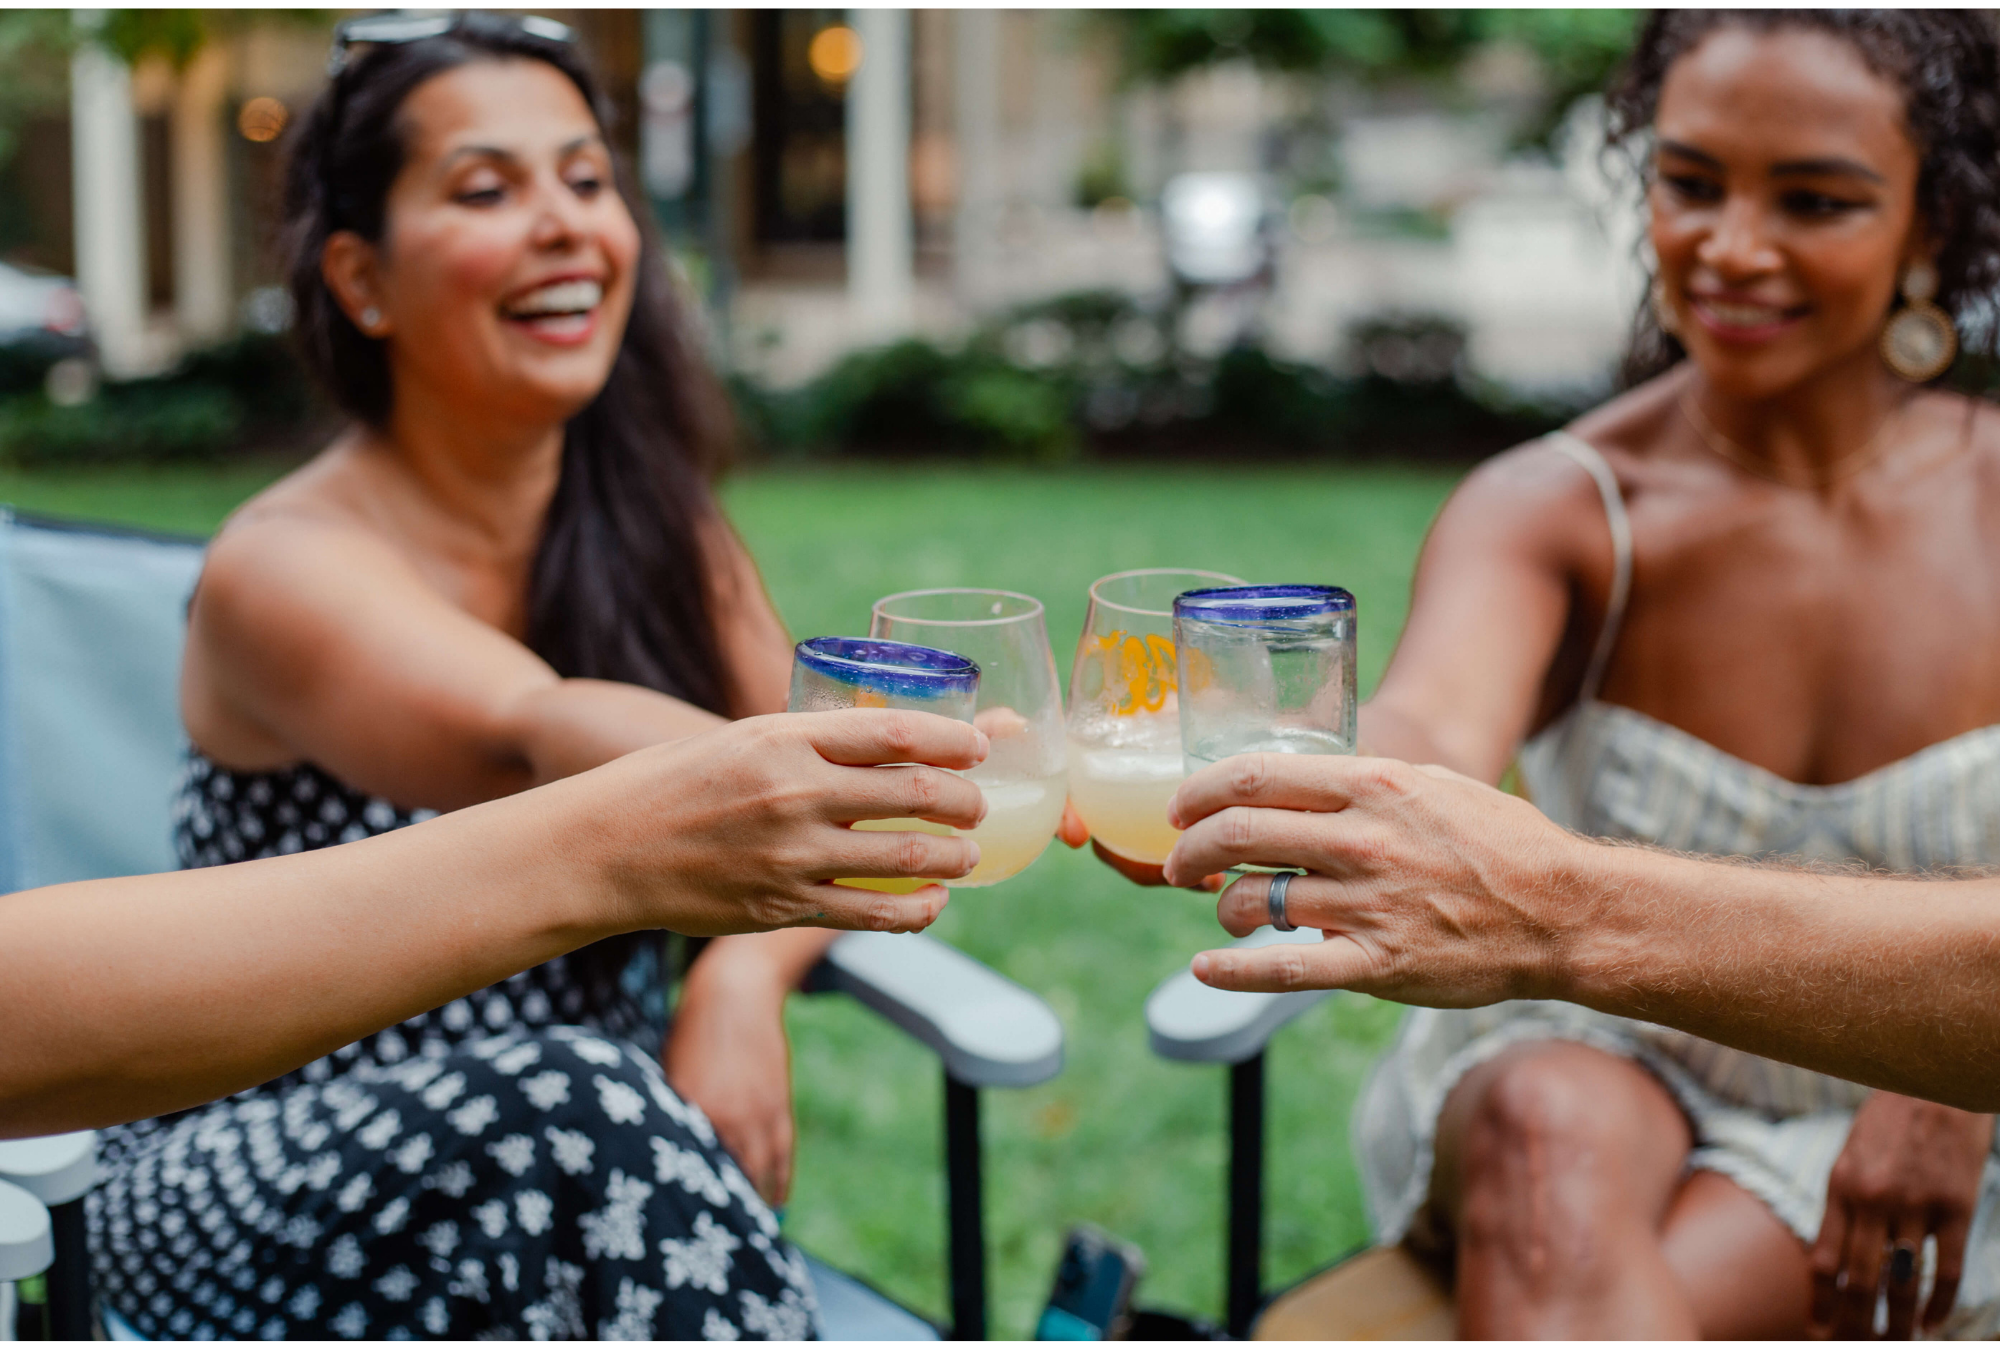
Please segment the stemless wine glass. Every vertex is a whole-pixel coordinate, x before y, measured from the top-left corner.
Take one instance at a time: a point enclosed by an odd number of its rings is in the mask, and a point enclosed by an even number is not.
[[[941,588],[898,593],[876,601],[871,618],[871,637],[943,644],[976,662],[981,670],[975,722],[990,739],[989,758],[966,774],[985,794],[988,815],[969,835],[980,845],[981,861],[969,876],[944,883],[955,888],[990,885],[1016,875],[1037,859],[1055,834],[1067,796],[1061,700],[1041,602],[1029,596],[1000,590]]]
[[[1191,590],[1175,598],[1173,627],[1178,665],[1181,745],[1189,773],[1231,755],[1254,752],[1321,754],[1352,754],[1356,733],[1356,606],[1352,594],[1335,586],[1263,585]]]
[[[1167,807],[1185,774],[1181,752],[1176,651],[1172,635],[1172,599],[1190,588],[1239,584],[1241,579],[1215,572],[1175,569],[1142,569],[1105,576],[1089,587],[1090,602],[1071,673],[1068,722],[1070,800],[1096,840],[1113,853],[1136,862],[1163,864],[1179,836],[1166,819]]]
[[[968,722],[974,719],[980,682],[980,666],[957,652],[880,639],[820,637],[796,645],[787,711],[810,712],[862,707],[905,709],[927,712]],[[867,831],[913,831],[948,836],[951,827],[913,818],[854,821],[852,828]],[[841,878],[839,884],[905,895],[931,882],[911,878],[867,879]]]

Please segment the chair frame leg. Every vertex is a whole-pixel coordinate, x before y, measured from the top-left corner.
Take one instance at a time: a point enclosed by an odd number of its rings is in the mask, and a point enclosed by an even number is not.
[[[96,1339],[84,1199],[79,1199],[49,1207],[56,1260],[47,1273],[49,1331],[53,1340],[89,1340]]]
[[[952,1323],[952,1340],[983,1340],[987,1338],[986,1273],[979,1090],[945,1072],[945,1128],[946,1140],[948,1252]]]
[[[1226,1270],[1227,1329],[1234,1338],[1246,1337],[1262,1303],[1265,1113],[1265,1053],[1261,1052],[1229,1068],[1230,1141]]]

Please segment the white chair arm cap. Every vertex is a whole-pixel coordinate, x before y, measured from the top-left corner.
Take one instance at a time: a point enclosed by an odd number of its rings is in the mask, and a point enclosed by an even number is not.
[[[0,1281],[18,1281],[46,1271],[53,1262],[54,1252],[51,1220],[46,1207],[35,1197],[19,1187],[0,1180]]]
[[[89,1130],[29,1139],[0,1140],[0,1180],[12,1182],[51,1207],[77,1200],[97,1183],[97,1134]]]
[[[857,932],[840,937],[827,951],[827,983],[865,1004],[934,1050],[956,1080],[978,1087],[1027,1087],[1051,1078],[1062,1068],[1064,1037],[1060,1021],[1042,998],[944,943],[924,935]]]
[[[1333,991],[1316,990],[1281,993],[1256,993],[1215,989],[1200,982],[1186,969],[1163,981],[1148,998],[1145,1011],[1150,1043],[1155,1053],[1165,1058],[1199,1062],[1239,1063],[1256,1056],[1279,1029],[1329,995]],[[1281,943],[1306,944],[1324,940],[1319,930],[1303,929],[1285,934],[1266,926],[1230,946],[1250,949]]]

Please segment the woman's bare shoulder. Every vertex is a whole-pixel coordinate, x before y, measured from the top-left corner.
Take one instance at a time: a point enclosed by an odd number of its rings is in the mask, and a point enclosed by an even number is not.
[[[1578,417],[1567,430],[1600,451],[1615,469],[1629,468],[1636,462],[1648,458],[1678,414],[1683,377],[1677,368],[1621,393]]]
[[[227,519],[210,544],[195,596],[196,620],[233,618],[251,626],[313,608],[315,601],[353,593],[356,587],[418,581],[418,574],[391,538],[371,520],[367,494],[337,444],[245,502]]]
[[[301,526],[358,527],[366,524],[366,487],[358,481],[356,435],[350,431],[332,442],[312,457],[240,504],[227,516],[215,535],[215,543],[246,532],[263,533],[272,522],[286,522]]]
[[[1981,505],[1982,515],[1990,522],[2000,522],[2000,405],[1986,397],[1931,391],[1924,396],[1929,406],[1920,410],[1921,427],[1940,447],[1932,455],[1913,455],[1913,469],[1917,474],[1935,470],[1939,463],[1957,467]]]
[[[1553,438],[1542,437],[1510,449],[1483,462],[1462,483],[1440,516],[1434,535],[1438,540],[1480,540],[1485,548],[1505,547],[1566,569],[1596,558],[1605,545],[1605,509],[1598,483],[1574,455],[1564,452]],[[1652,381],[1585,413],[1563,430],[1601,452],[1626,491],[1672,407],[1672,395],[1662,381]]]

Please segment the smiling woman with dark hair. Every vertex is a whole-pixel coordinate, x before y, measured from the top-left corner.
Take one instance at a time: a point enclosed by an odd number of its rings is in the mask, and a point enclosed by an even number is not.
[[[1472,475],[1442,512],[1420,562],[1409,624],[1361,727],[1369,751],[1496,781],[1514,760],[1536,805],[1571,829],[1700,853],[1791,856],[1904,870],[2000,864],[2000,424],[1991,404],[1940,388],[1961,345],[1993,342],[1990,302],[2000,269],[2000,57],[1988,16],[1965,11],[1714,11],[1656,13],[1610,101],[1612,140],[1643,167],[1656,274],[1628,365],[1635,387],[1554,436],[1499,457]],[[1992,1118],[1878,1092],[1664,1029],[1554,1003],[1512,1003],[1483,1011],[1415,1010],[1357,1106],[1355,1142],[1378,1230],[1454,1261],[1462,1331],[1497,1336],[1799,1336],[1812,1327],[1850,1335],[1917,1328],[1989,1329],[2000,1306],[2000,1188]]]
[[[236,512],[213,543],[191,607],[181,704],[192,744],[177,838],[186,866],[319,848],[510,794],[785,702],[790,647],[751,562],[709,492],[729,437],[724,401],[614,170],[599,93],[558,24],[477,14],[351,20],[328,89],[302,122],[288,162],[285,235],[304,355],[354,425],[316,458]],[[782,1003],[832,934],[800,930],[715,939],[689,971],[665,1046],[645,1009],[644,935],[605,940],[384,1031],[230,1101],[113,1133],[91,1211],[101,1285],[114,1307],[150,1335],[714,1336],[810,1334],[810,1290],[770,1211],[788,1188],[792,1131]]]

